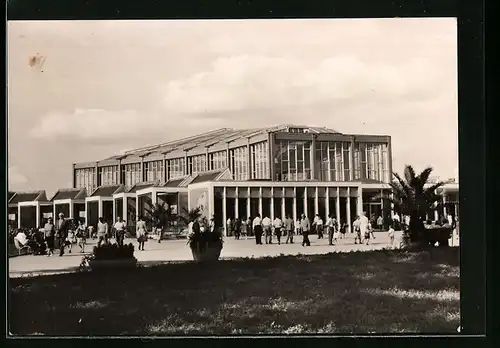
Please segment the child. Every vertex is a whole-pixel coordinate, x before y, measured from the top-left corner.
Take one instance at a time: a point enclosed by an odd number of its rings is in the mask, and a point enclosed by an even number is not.
[[[366,230],[364,234],[364,242],[366,242],[366,245],[369,245],[370,240],[370,236],[372,232],[372,226],[370,225],[368,225]]]
[[[395,231],[393,227],[393,225],[391,225],[388,232],[388,235],[390,239],[390,241],[391,247],[394,243],[395,233]]]

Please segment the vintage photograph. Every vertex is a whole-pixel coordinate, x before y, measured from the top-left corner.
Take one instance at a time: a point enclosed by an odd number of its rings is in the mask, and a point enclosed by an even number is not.
[[[8,326],[10,336],[64,336],[305,335],[434,333],[455,334],[460,331],[460,236],[458,148],[457,20],[453,18],[359,19],[12,21],[7,22],[8,126]]]

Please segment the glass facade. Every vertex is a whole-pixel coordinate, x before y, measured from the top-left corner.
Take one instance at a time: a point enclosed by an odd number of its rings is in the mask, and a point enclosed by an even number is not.
[[[315,161],[315,179],[322,181],[350,181],[350,142],[316,142]]]
[[[230,150],[230,167],[232,174],[234,180],[248,180],[248,155],[247,146],[243,146]]]
[[[206,155],[204,153],[203,155],[199,155],[188,157],[188,174],[194,174],[206,171],[207,169]]]
[[[102,185],[115,185],[119,183],[118,170],[118,166],[105,166],[107,167],[102,167],[98,168],[99,174],[99,184]]]
[[[157,161],[152,161],[144,163],[145,177],[145,181],[155,182],[158,181],[163,181],[164,179],[164,162],[163,160],[159,160]]]
[[[87,193],[90,194],[96,187],[97,189],[97,178],[95,174],[95,168],[84,168],[82,169],[75,169],[75,187],[80,189],[85,188],[87,189]]]
[[[389,165],[388,148],[387,144],[375,143],[376,144],[368,143],[356,143],[354,146],[354,152],[353,156],[354,160],[354,179],[371,179],[384,182],[390,182],[389,171]]]
[[[127,164],[123,165],[123,171],[124,183],[127,188],[129,188],[133,186],[138,183],[143,181],[141,177],[141,163],[134,163],[130,164]]]
[[[209,165],[210,163],[209,170],[225,169],[228,166],[227,155],[226,151],[224,150],[222,151],[216,152],[209,154]]]
[[[168,180],[172,179],[182,177],[186,175],[186,166],[185,159],[186,158],[182,157],[181,158],[177,158],[168,160]]]
[[[280,140],[276,142],[276,150],[274,158],[274,161],[276,180],[281,181],[292,181],[311,180],[311,141],[302,141]]]
[[[267,141],[263,141],[255,144],[250,145],[251,157],[252,179],[270,179],[269,164],[269,150]]]

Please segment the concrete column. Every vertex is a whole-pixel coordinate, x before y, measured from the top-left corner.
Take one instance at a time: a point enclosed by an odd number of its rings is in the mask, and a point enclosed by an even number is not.
[[[271,221],[274,221],[274,187],[271,187],[271,191],[270,206],[270,217]]]
[[[185,164],[184,173],[185,175],[189,175],[192,173],[189,173],[189,169],[188,160],[187,152],[184,152],[184,166]]]
[[[70,200],[69,207],[69,217],[74,219],[75,218],[74,213],[74,205],[72,200]]]
[[[103,202],[101,198],[99,198],[98,203],[98,217],[103,217]]]
[[[362,192],[362,187],[360,186],[358,186],[358,190],[357,205],[357,215],[359,215],[360,216],[363,211],[363,207]]]
[[[126,221],[128,225],[128,207],[127,197],[125,196],[123,197],[122,212],[122,219]]]
[[[146,181],[144,175],[144,159],[141,155],[140,170],[140,174],[141,182],[142,182]]]
[[[88,203],[89,202],[85,201],[85,226],[88,226],[88,222],[89,208]]]
[[[226,200],[227,193],[227,189],[224,185],[223,190],[223,218],[224,232],[224,236],[227,236],[227,217],[226,204],[227,198]]]
[[[164,172],[163,175],[164,173],[163,181],[166,182],[168,181],[168,161],[165,157],[163,161],[164,168]]]
[[[319,214],[319,196],[318,198],[319,191],[318,187],[315,187],[315,191],[314,204],[314,209],[315,215],[318,214]]]
[[[346,202],[347,222],[349,230],[350,233],[352,231],[351,226],[352,221],[351,217],[351,213],[350,200],[351,199],[350,194],[350,189],[348,186],[347,191],[347,198]]]
[[[285,196],[285,189],[283,186],[282,190],[282,194],[281,207],[281,211],[282,219],[286,216],[287,212],[286,214]]]
[[[205,171],[206,171],[210,170],[209,155],[208,146],[206,149],[206,158]]]
[[[249,186],[247,189],[247,199],[246,204],[247,214],[247,218],[250,218],[251,214],[251,202],[250,197],[251,191]]]
[[[336,189],[336,200],[335,204],[336,214],[336,218],[340,225],[341,216],[340,215],[340,189],[338,186]]]
[[[330,187],[326,187],[326,195],[325,208],[326,212],[325,217],[327,220],[330,214],[329,197],[330,199]]]
[[[275,150],[275,138],[273,133],[269,131],[268,136],[268,151],[269,161],[268,159],[269,167],[269,171],[270,180],[272,181],[276,181],[276,175],[274,158]]]
[[[234,179],[234,168],[233,168],[231,159],[230,154],[229,143],[227,143],[226,154],[228,166],[230,170],[232,178]]]
[[[262,187],[259,187],[259,203],[258,203],[259,205],[258,210],[261,217],[263,218],[262,201]]]
[[[37,201],[36,208],[36,228],[40,228],[40,219],[41,221],[40,214],[40,205]],[[71,210],[70,213],[71,215]]]
[[[117,217],[116,201],[113,197],[113,221],[116,221]]]
[[[293,213],[294,224],[296,220],[297,222],[297,205],[296,201],[297,197],[296,198],[297,193],[296,191],[296,187],[294,187],[293,200],[293,210],[292,215]]]
[[[247,159],[248,163],[247,168],[247,180],[249,180],[251,179],[252,169],[251,155],[250,146],[250,140],[248,137],[247,142]]]
[[[312,136],[311,149],[310,163],[311,171],[311,176],[312,180],[316,179],[315,167],[316,149],[316,138],[314,135]]]
[[[381,200],[381,215],[384,220],[384,193],[383,189],[380,190]],[[385,225],[385,220],[384,223]]]
[[[353,154],[354,150],[354,138],[353,138],[350,143],[349,152],[349,161],[350,167],[349,178],[351,181],[354,180],[354,158]]]
[[[141,214],[142,216],[142,213],[141,208],[139,202],[140,204],[140,196],[138,195],[136,195],[136,220]],[[178,205],[178,213],[180,213],[180,208]]]
[[[151,193],[152,199],[152,209],[158,202],[158,198],[157,191],[154,189],[153,188]]]
[[[18,202],[18,229],[22,228],[21,227],[21,207]]]
[[[437,208],[438,208],[438,204],[439,203],[435,202],[434,207],[435,208],[434,213],[434,219],[435,221],[439,220],[439,214]]]
[[[234,215],[235,219],[239,217],[239,198],[238,200],[239,192],[239,188],[237,187],[235,188],[236,192],[235,205],[235,210]]]
[[[122,179],[122,167],[121,160],[118,161],[117,176],[117,182],[118,184],[122,184],[124,183]]]
[[[328,156],[328,173],[327,175],[328,181],[333,181],[334,178],[332,178],[331,173],[332,164],[332,160],[330,154],[330,146],[331,142],[329,142],[328,145],[327,158]]]
[[[443,194],[443,213],[445,218],[447,218],[447,211],[446,204],[447,198],[446,194]]]

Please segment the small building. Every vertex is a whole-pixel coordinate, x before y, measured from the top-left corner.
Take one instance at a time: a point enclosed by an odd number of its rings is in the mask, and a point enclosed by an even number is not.
[[[85,199],[87,196],[87,192],[85,188],[81,189],[67,188],[69,189],[59,189],[50,200],[53,204],[54,217],[58,217],[59,213],[63,213],[67,218],[76,219],[85,219]]]
[[[15,192],[13,195],[9,194],[10,198],[8,202],[8,213],[9,221],[18,228],[40,228],[42,224],[43,219],[49,217],[53,216],[53,204],[47,199],[46,190],[38,190],[36,191]]]

